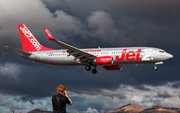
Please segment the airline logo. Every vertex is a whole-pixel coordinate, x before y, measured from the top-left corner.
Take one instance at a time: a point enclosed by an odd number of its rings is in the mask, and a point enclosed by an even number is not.
[[[37,51],[41,49],[40,45],[39,44],[33,36],[28,30],[25,26],[21,27],[20,28],[20,29],[22,32],[30,42],[35,48]]]
[[[128,61],[134,61],[136,58],[137,61],[141,61],[140,54],[142,52],[141,49],[139,49],[136,51],[130,51],[127,53],[126,54],[127,49],[123,49],[121,57],[120,56],[116,56],[116,60],[119,61],[123,61],[125,59]]]
[[[102,58],[101,57],[100,62],[108,63],[106,62],[111,62],[111,58]]]

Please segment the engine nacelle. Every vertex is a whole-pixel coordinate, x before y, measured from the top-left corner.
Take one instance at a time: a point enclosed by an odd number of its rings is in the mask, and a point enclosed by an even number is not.
[[[100,57],[97,57],[94,61],[97,65],[101,65],[112,64],[113,61],[111,56],[104,56]]]
[[[109,71],[114,70],[121,70],[122,65],[117,64],[117,65],[104,66],[105,69]]]

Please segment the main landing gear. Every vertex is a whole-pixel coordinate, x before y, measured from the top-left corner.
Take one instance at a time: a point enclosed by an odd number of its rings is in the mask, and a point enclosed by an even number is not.
[[[86,68],[85,69],[88,71],[92,70],[90,69],[92,68],[88,65],[84,67]]]
[[[94,74],[98,73],[97,72],[96,67],[95,65],[93,70],[92,68],[92,70],[91,72]],[[86,67],[85,65],[85,68],[88,72],[89,70],[90,72],[91,68],[88,64]]]

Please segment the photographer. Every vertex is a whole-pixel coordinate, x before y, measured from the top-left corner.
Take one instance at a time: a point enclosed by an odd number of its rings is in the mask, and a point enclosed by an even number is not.
[[[68,96],[66,90],[65,92],[65,87],[61,85],[60,84],[57,88],[57,92],[58,94],[53,96],[52,99],[53,113],[66,113],[66,104],[70,105],[71,106],[72,105],[72,101],[71,100]]]

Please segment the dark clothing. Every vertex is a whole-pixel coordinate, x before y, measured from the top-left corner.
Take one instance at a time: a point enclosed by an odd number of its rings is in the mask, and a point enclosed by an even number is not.
[[[70,103],[69,99],[65,96],[61,94],[57,94],[59,95],[54,95],[52,98],[52,99],[53,113],[66,113],[66,104],[70,104]],[[57,100],[59,99],[59,101]],[[57,98],[58,96],[58,99]]]

